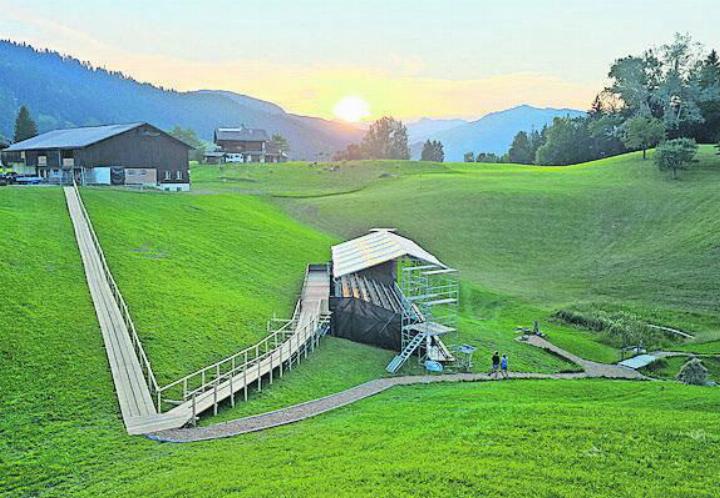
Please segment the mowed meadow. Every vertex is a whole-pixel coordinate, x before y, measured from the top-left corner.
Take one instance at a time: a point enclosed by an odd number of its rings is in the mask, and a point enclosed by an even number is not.
[[[127,300],[155,370],[166,382],[262,338],[267,318],[291,313],[307,263],[327,261],[331,244],[376,226],[394,226],[461,271],[463,295],[459,340],[479,346],[478,371],[485,370],[485,355],[494,348],[509,352],[513,369],[546,372],[572,370],[568,363],[515,341],[515,327],[540,320],[551,341],[584,357],[613,363],[619,352],[589,332],[550,321],[555,310],[571,307],[629,311],[655,323],[676,327],[697,336],[681,348],[717,354],[720,335],[720,217],[720,160],[708,146],[693,169],[674,182],[635,154],[567,168],[392,162],[341,163],[334,165],[197,166],[193,169],[194,193],[181,195],[86,188],[82,192],[114,274]],[[398,388],[308,421],[256,434],[189,445],[164,444],[125,435],[101,338],[60,188],[0,188],[0,289],[5,290],[0,311],[0,492],[8,496],[193,496],[401,495],[504,496],[713,496],[720,473],[720,391],[665,382],[525,381]],[[247,403],[202,421],[209,423],[272,409],[331,393],[381,375],[392,353],[329,337],[308,361]],[[658,377],[669,377],[676,367],[674,359]]]

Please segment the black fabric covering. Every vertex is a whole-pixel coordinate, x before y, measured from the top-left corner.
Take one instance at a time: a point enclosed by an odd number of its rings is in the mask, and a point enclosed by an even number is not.
[[[401,315],[394,312],[359,299],[351,298],[331,298],[331,306],[333,310],[332,321],[332,331],[335,336],[345,338],[357,342],[368,344],[395,351],[399,351],[401,344]]]

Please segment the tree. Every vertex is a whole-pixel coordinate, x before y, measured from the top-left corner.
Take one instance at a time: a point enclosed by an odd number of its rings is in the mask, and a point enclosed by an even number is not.
[[[626,152],[626,148],[621,139],[621,130],[623,123],[623,117],[617,114],[605,114],[592,118],[587,118],[586,123],[589,136],[589,147],[587,160],[597,159],[620,154]]]
[[[464,155],[464,162],[475,162],[474,152],[466,152]]]
[[[197,135],[195,131],[191,128],[183,128],[177,125],[167,133],[193,147],[189,154],[190,160],[201,162],[203,161],[207,146]]]
[[[546,142],[537,151],[536,164],[547,165],[565,165],[581,163],[591,159],[591,139],[587,124],[587,118],[581,118],[559,117],[554,119],[552,126],[548,128]]]
[[[280,134],[277,133],[272,135],[271,140],[280,150],[282,152],[286,153],[290,151],[290,147],[288,142],[286,138]]]
[[[402,122],[386,116],[376,121],[370,126],[363,139],[361,146],[364,158],[371,159],[409,159],[410,155],[408,144],[407,130],[405,126]]]
[[[508,152],[509,162],[523,164],[531,164],[534,162],[535,156],[532,144],[530,139],[525,131],[520,131],[515,136]]]
[[[699,105],[703,119],[703,123],[696,125],[690,133],[699,143],[713,143],[720,140],[720,97],[712,95],[720,89],[720,58],[715,50],[712,50],[702,63],[698,77],[698,84],[704,97]]]
[[[490,153],[480,152],[476,156],[476,162],[481,163],[497,163],[501,162],[501,158],[494,153]]]
[[[640,116],[637,116],[625,122],[622,136],[622,140],[627,148],[637,150],[642,150],[643,154],[643,160],[646,160],[646,150],[656,145],[665,138],[665,128],[663,122],[656,118]]]
[[[421,161],[425,161],[444,162],[444,151],[443,144],[439,141],[432,141],[428,139],[425,143],[421,155]]]
[[[673,179],[678,179],[678,170],[687,169],[693,161],[698,149],[696,142],[692,139],[686,138],[680,138],[666,141],[658,146],[655,152],[654,160],[660,170],[667,170],[672,172]]]
[[[28,108],[23,104],[19,109],[15,122],[14,137],[14,142],[19,142],[36,136],[38,132],[36,124],[32,118]]]
[[[333,160],[338,161],[360,160],[364,158],[363,155],[363,151],[360,145],[356,144],[349,144],[344,151],[339,151],[333,156]]]

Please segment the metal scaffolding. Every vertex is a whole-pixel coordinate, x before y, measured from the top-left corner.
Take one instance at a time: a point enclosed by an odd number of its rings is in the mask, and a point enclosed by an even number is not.
[[[408,347],[417,344],[416,350],[419,361],[451,356],[439,338],[450,336],[457,339],[459,302],[459,283],[457,270],[424,262],[411,258],[405,258],[398,263],[399,288],[404,302],[401,335],[401,350],[405,351]],[[417,335],[422,335],[425,340],[419,341]],[[439,349],[435,355],[431,354],[434,348]]]

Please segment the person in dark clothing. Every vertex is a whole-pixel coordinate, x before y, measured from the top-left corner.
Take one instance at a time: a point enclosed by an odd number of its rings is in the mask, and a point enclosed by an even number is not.
[[[495,351],[492,357],[492,369],[490,375],[492,377],[497,378],[497,377],[499,373],[500,363],[500,357],[499,352]]]

